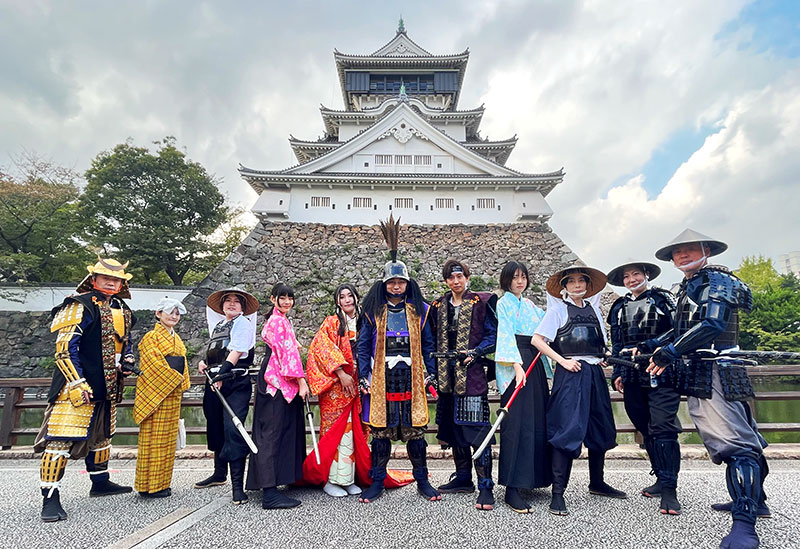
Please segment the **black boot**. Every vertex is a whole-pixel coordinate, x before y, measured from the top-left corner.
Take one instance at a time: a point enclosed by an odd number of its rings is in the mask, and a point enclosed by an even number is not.
[[[407,447],[409,458],[412,464],[412,473],[417,485],[417,490],[422,496],[431,501],[436,501],[441,499],[440,493],[435,489],[431,485],[428,478],[427,457],[426,452],[427,443],[423,438],[408,440]]]
[[[55,488],[49,496],[50,490],[49,488],[42,488],[43,503],[41,515],[41,520],[45,522],[55,522],[66,519],[67,515],[60,503],[59,489]]]
[[[132,492],[133,488],[129,486],[123,486],[110,481],[110,477],[108,471],[108,460],[97,464],[95,458],[96,452],[91,450],[85,460],[86,467],[91,479],[92,485],[89,493],[90,497],[97,497],[123,494]]]
[[[471,455],[469,447],[455,446],[452,448],[456,471],[451,476],[449,482],[439,486],[438,490],[442,493],[474,493],[475,487],[472,481],[472,464]]]
[[[262,495],[262,509],[286,509],[296,507],[302,504],[299,500],[283,495],[275,486],[270,488],[264,488]]]
[[[762,455],[759,461],[761,484],[760,496],[757,508],[757,518],[772,518],[771,511],[766,502],[767,497],[764,490],[764,482],[769,472],[768,464],[766,458]],[[733,505],[732,500],[725,503],[716,503],[711,505],[712,509],[716,511],[727,512],[731,512]]]
[[[731,511],[733,521],[731,530],[728,535],[724,537],[720,545],[720,549],[755,549],[759,547],[760,541],[755,529],[757,514],[757,504],[761,496],[760,492],[761,476],[759,463],[751,457],[735,456],[727,463],[726,478],[728,490],[732,498],[733,504]]]
[[[651,466],[651,470],[650,474],[656,476],[656,480],[653,484],[642,489],[641,493],[643,496],[652,498],[661,496],[661,483],[659,479],[657,465],[654,456],[655,450],[653,437],[644,437],[644,444]]]
[[[662,488],[660,506],[660,512],[663,514],[674,515],[679,515],[681,507],[676,494],[678,475],[680,468],[680,448],[677,440],[667,439],[656,439],[653,444],[654,452],[654,458],[659,477],[660,483]]]
[[[627,498],[627,494],[608,485],[604,480],[604,469],[605,451],[594,451],[589,449],[588,454],[590,478],[589,489],[591,494],[607,497],[622,499]]]
[[[390,457],[391,443],[390,439],[373,439],[371,446],[371,464],[370,475],[372,482],[370,486],[360,494],[359,501],[363,503],[371,503],[383,493],[384,489],[384,481],[387,475],[386,468]]]
[[[495,502],[493,491],[494,483],[492,479],[492,451],[491,446],[487,446],[479,457],[474,462],[475,470],[477,475],[479,494],[476,503],[476,508],[480,510],[493,510]]]
[[[563,516],[569,515],[563,495],[566,489],[570,475],[573,461],[572,457],[564,451],[553,448],[552,453],[552,472],[553,474],[551,503],[548,511],[554,515]]]
[[[214,486],[223,485],[226,483],[227,475],[227,462],[221,459],[218,453],[214,452],[214,471],[212,475],[194,484],[194,488],[205,488]]]
[[[243,457],[230,462],[230,467],[232,490],[232,504],[237,505],[248,503],[248,497],[244,491],[243,486],[244,482],[245,466],[246,457]]]

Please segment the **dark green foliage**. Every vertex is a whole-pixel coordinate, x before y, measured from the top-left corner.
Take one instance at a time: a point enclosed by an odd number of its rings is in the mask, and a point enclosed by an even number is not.
[[[214,253],[216,246],[208,237],[222,225],[228,216],[228,210],[214,180],[200,164],[188,160],[185,154],[176,148],[174,137],[156,143],[157,149],[154,153],[143,147],[135,147],[130,142],[118,145],[112,151],[99,153],[86,173],[87,186],[80,200],[81,211],[86,222],[88,235],[92,243],[131,263],[131,271],[149,283],[159,281],[159,275],[165,272],[173,284],[180,285],[188,271],[205,271],[220,258]]]
[[[740,328],[740,344],[743,348],[765,350],[800,351],[800,281],[793,274],[779,275],[772,265],[771,260],[761,257],[745,259],[737,272],[738,276],[750,286],[753,293],[753,308],[751,312],[742,314]]]
[[[15,159],[16,174],[0,170],[0,282],[28,283],[73,281],[86,275],[85,266],[92,257],[76,236],[83,233],[81,224],[76,215],[79,190],[76,184],[78,177],[73,171],[53,165],[30,153]]]

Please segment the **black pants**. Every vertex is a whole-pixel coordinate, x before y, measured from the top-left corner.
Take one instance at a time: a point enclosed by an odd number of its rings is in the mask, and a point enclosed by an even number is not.
[[[623,400],[626,412],[637,430],[645,437],[674,440],[682,430],[677,414],[681,396],[671,388],[667,387],[650,388],[634,383],[624,384]]]
[[[234,461],[245,457],[250,452],[249,448],[229,416],[225,411],[218,397],[206,381],[203,399],[203,408],[207,423],[207,443],[208,449],[218,454],[223,461]],[[223,382],[222,393],[228,403],[238,418],[244,423],[247,417],[252,390],[252,385],[247,375]]]

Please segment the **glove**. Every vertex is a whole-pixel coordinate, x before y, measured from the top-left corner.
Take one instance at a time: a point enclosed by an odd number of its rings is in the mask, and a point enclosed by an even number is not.
[[[666,353],[663,348],[661,348],[653,354],[652,359],[653,361],[658,367],[665,368],[672,364],[672,360]]]
[[[642,354],[648,354],[652,353],[655,348],[655,346],[650,343],[650,339],[637,344],[637,350]]]
[[[85,404],[84,396],[84,392],[88,392],[91,399],[92,393],[91,388],[83,377],[75,382],[70,383],[68,393],[69,400],[74,407],[79,407]]]

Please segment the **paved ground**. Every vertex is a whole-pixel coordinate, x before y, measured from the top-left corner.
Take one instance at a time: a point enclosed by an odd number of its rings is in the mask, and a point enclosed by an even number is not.
[[[500,502],[494,512],[475,512],[473,495],[452,495],[435,504],[420,499],[413,485],[387,493],[372,505],[359,504],[355,498],[335,500],[315,489],[289,489],[289,493],[303,501],[302,507],[285,511],[265,511],[260,508],[259,493],[251,493],[250,505],[231,506],[228,486],[196,491],[190,485],[211,472],[211,460],[177,460],[171,498],[147,501],[132,495],[97,498],[88,498],[89,480],[77,461],[69,464],[64,480],[62,501],[70,519],[54,524],[44,524],[39,521],[38,460],[0,460],[0,532],[0,547],[18,548],[83,547],[338,547],[369,546],[415,548],[523,547],[704,548],[715,548],[731,523],[729,516],[711,511],[708,503],[727,499],[723,468],[701,460],[684,460],[678,492],[685,511],[679,518],[657,515],[657,502],[637,495],[639,488],[650,483],[646,462],[638,460],[610,460],[607,465],[607,481],[632,495],[629,500],[607,500],[587,493],[588,473],[585,460],[577,461],[566,496],[571,515],[562,519],[548,514],[549,490],[532,491],[533,514],[519,516]],[[796,460],[772,460],[767,486],[774,518],[760,521],[757,528],[765,548],[797,547],[800,536],[800,469]],[[113,478],[120,483],[133,484],[135,461],[118,459],[112,462]],[[450,460],[430,460],[434,484],[446,481],[452,469]],[[407,461],[396,461],[393,466],[407,469]],[[504,489],[497,487],[496,496],[501,502]]]

